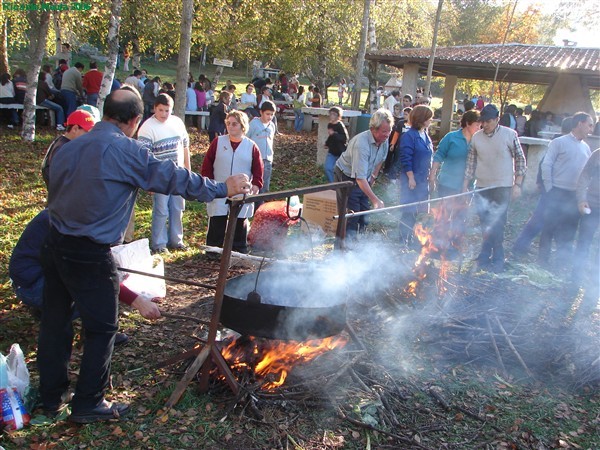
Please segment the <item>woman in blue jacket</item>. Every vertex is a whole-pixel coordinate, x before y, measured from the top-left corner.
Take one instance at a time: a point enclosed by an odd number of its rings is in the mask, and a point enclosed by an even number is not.
[[[402,135],[400,143],[400,176],[401,188],[400,203],[405,204],[427,200],[429,195],[429,177],[433,152],[433,146],[428,131],[433,115],[432,109],[424,105],[416,105],[410,113],[411,128]],[[404,208],[400,223],[400,238],[402,243],[411,244],[413,240],[413,230],[418,212],[427,212],[427,205]]]

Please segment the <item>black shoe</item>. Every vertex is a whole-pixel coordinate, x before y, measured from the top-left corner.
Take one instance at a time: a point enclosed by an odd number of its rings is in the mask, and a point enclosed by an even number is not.
[[[114,345],[117,346],[126,344],[129,340],[129,337],[125,333],[117,332],[115,338],[115,340]]]
[[[129,405],[115,402],[108,402],[104,400],[101,405],[90,410],[77,412],[75,411],[69,416],[68,420],[77,423],[90,423],[115,419],[119,419],[125,416],[129,413],[130,409]]]
[[[60,402],[58,406],[49,406],[43,405],[42,408],[43,415],[51,419],[55,419],[63,413],[66,415],[65,411],[67,408],[73,397],[73,392],[65,392],[61,397]]]
[[[162,254],[167,255],[170,253],[168,249],[164,247],[160,247],[162,248],[158,248],[152,249],[151,253],[154,255],[157,254]]]
[[[189,247],[187,245],[183,244],[178,244],[180,245],[173,246],[169,246],[168,249],[170,250],[185,251],[189,250]]]

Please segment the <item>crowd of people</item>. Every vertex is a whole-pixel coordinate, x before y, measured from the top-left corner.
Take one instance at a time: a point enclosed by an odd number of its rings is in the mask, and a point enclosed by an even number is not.
[[[66,132],[51,144],[43,163],[42,176],[48,187],[48,205],[30,224],[14,250],[10,268],[16,294],[22,301],[41,310],[38,362],[43,409],[52,416],[62,409],[69,384],[67,373],[73,339],[72,318],[80,317],[86,342],[72,408],[71,421],[84,423],[121,417],[129,412],[128,405],[108,402],[105,398],[110,372],[110,361],[118,329],[117,308],[118,299],[139,309],[144,318],[160,318],[160,311],[153,301],[119,287],[116,265],[110,255],[110,246],[122,243],[132,221],[137,192],[141,189],[153,194],[151,249],[155,253],[186,249],[182,219],[186,200],[206,201],[209,220],[206,243],[211,246],[223,246],[229,211],[226,196],[269,192],[272,175],[278,98],[286,98],[294,108],[294,131],[302,131],[304,118],[302,107],[324,105],[318,86],[301,87],[297,79],[280,72],[276,82],[258,77],[247,84],[239,98],[230,79],[217,91],[205,76],[189,76],[186,93],[186,111],[208,111],[209,144],[199,175],[191,170],[189,137],[185,122],[173,115],[174,86],[137,68],[107,96],[101,120],[78,106],[79,100],[94,107],[103,75],[93,62],[85,74],[81,62],[69,69],[67,59],[59,60],[60,81],[58,86],[49,65],[39,75],[38,103],[56,110],[59,129]],[[436,147],[428,132],[434,116],[429,96],[420,90],[414,97],[394,89],[371,116],[368,129],[351,138],[343,122],[344,110],[339,106],[330,106],[325,171],[328,182],[353,180],[354,185],[347,199],[347,209],[357,212],[386,206],[373,186],[383,172],[400,186],[399,204],[407,205],[398,221],[400,244],[418,248],[413,229],[432,194],[444,197],[472,191],[482,234],[482,245],[475,262],[481,270],[505,271],[505,228],[510,202],[520,196],[527,168],[525,152],[518,137],[528,129],[525,111],[508,106],[502,115],[495,105],[478,101],[464,104],[459,130],[447,134]],[[595,125],[592,116],[578,112],[564,121],[563,134],[552,141],[540,169],[540,202],[511,252],[515,257],[528,251],[535,234],[540,233],[539,261],[550,262],[553,240],[562,263],[573,257],[572,277],[579,279],[600,221],[599,156],[584,141]],[[446,250],[458,251],[466,220],[465,201],[453,200],[446,205],[456,210],[449,221]],[[238,214],[233,250],[247,254],[249,220],[261,205],[248,203]],[[350,244],[367,227],[367,216],[348,217],[345,240]],[[24,71],[16,71],[13,78],[0,75],[3,93],[22,94]],[[337,100],[340,105],[352,90],[343,78],[338,85]],[[28,238],[34,229],[37,239]],[[18,124],[10,114],[11,126]]]
[[[405,107],[408,117],[399,119],[403,104],[399,102],[400,92],[392,92],[390,96],[396,103],[388,102],[372,116],[369,129],[351,139],[346,150],[336,162],[335,181],[351,180],[357,183],[348,200],[348,210],[359,211],[384,207],[383,203],[373,192],[372,186],[381,170],[386,170],[389,178],[398,180],[400,187],[399,203],[404,206],[399,224],[399,234],[402,245],[419,247],[413,231],[418,214],[427,211],[427,201],[433,195],[448,197],[472,191],[482,234],[482,247],[475,261],[480,269],[501,272],[505,270],[505,226],[511,201],[521,196],[527,168],[526,155],[517,132],[519,113],[511,119],[513,108],[507,107],[503,116],[494,104],[484,105],[480,110],[474,105],[461,115],[460,129],[445,135],[435,150],[428,132],[434,112],[428,105],[420,104]],[[545,267],[572,267],[571,278],[579,281],[589,252],[589,248],[599,224],[597,174],[597,162],[585,140],[593,131],[595,121],[588,113],[580,112],[563,120],[563,130],[551,142],[539,169],[540,200],[533,215],[516,241],[511,253],[516,259],[528,252],[536,235],[541,234],[537,261]],[[452,218],[443,232],[446,242],[436,235],[438,249],[456,253],[465,228],[465,202],[453,198],[444,204],[451,209]],[[350,239],[362,230],[366,224],[365,216],[348,218],[347,235]],[[553,241],[557,249],[556,257],[550,256]],[[387,153],[387,159],[380,156]]]

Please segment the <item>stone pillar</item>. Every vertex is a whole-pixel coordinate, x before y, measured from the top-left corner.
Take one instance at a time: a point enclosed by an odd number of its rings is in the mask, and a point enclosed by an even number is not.
[[[453,115],[453,110],[455,99],[457,80],[457,76],[451,76],[447,75],[445,78],[445,82],[443,94],[443,102],[440,129],[440,139],[451,130],[451,122]]]
[[[408,63],[403,66],[402,95],[410,94],[414,98],[416,94],[417,86],[417,82],[419,78],[419,74],[418,70],[420,65],[413,63]]]

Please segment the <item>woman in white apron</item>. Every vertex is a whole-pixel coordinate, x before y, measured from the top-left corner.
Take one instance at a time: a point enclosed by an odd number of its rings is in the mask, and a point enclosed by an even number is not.
[[[227,134],[218,137],[212,141],[202,164],[201,174],[217,181],[223,181],[232,174],[241,173],[247,174],[251,178],[252,187],[251,194],[257,194],[263,184],[263,163],[259,148],[254,142],[245,136],[249,126],[247,115],[242,111],[234,110],[227,114],[225,122]],[[212,200],[207,206],[209,221],[206,244],[210,246],[222,247],[223,245],[229,212],[229,207],[226,203],[226,198]],[[234,237],[233,250],[242,253],[247,253],[248,218],[253,216],[254,204],[250,203],[243,206],[238,216],[238,220]]]

